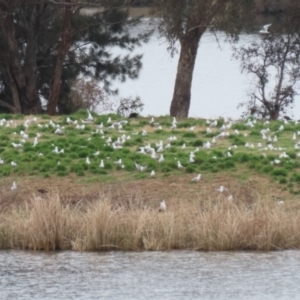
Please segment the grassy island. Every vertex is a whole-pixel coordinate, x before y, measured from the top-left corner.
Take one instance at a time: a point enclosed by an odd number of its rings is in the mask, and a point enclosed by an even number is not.
[[[293,249],[300,247],[300,204],[299,200],[300,186],[300,123],[292,121],[278,121],[268,122],[254,119],[233,121],[220,118],[216,120],[194,119],[175,120],[168,116],[127,119],[116,115],[93,115],[89,117],[84,109],[72,115],[52,117],[46,116],[0,115],[0,249],[15,248],[41,250],[156,250],[184,249],[201,250],[270,250]],[[166,210],[159,209],[162,201],[166,203]],[[190,181],[198,175],[202,174],[200,181]]]

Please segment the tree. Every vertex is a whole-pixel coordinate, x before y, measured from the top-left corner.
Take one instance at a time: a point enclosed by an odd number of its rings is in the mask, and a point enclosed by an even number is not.
[[[273,33],[263,37],[260,42],[254,41],[248,46],[244,46],[235,49],[235,57],[241,60],[241,70],[254,75],[256,82],[254,90],[250,94],[250,99],[247,103],[242,103],[241,106],[247,106],[246,114],[254,115],[272,120],[277,120],[281,112],[286,114],[286,109],[293,106],[294,100],[296,93],[296,84],[300,78],[299,66],[300,52],[300,35],[296,32],[293,33],[281,34]]]
[[[36,41],[40,20],[38,16],[38,9],[43,10],[42,6],[28,8],[27,14],[21,17],[18,13],[23,9],[23,5],[18,1],[0,1],[0,26],[1,34],[0,38],[1,50],[1,56],[0,69],[2,82],[1,86],[5,97],[9,92],[9,96],[4,99],[0,96],[0,105],[12,112],[37,113],[41,109],[36,82],[37,84]],[[21,42],[19,37],[20,32],[17,28],[22,25],[23,41]],[[26,47],[21,48],[21,43],[24,46],[26,43]],[[10,97],[10,101],[6,101],[8,97]]]
[[[244,11],[251,5],[253,1],[249,0],[217,0],[213,1],[203,0],[155,0],[157,8],[156,13],[159,17],[159,30],[162,36],[166,37],[170,45],[169,49],[173,55],[175,48],[175,44],[178,40],[180,44],[180,53],[174,91],[170,109],[171,116],[186,118],[188,115],[190,105],[192,78],[200,39],[204,33],[208,28],[212,30],[217,29],[221,24],[226,25],[229,32],[234,33],[234,25],[238,24],[237,20],[242,16]]]
[[[250,100],[239,105],[247,107],[243,115],[255,115],[259,117],[277,120],[281,113],[286,113],[288,108],[292,108],[297,94],[297,84],[300,78],[299,66],[300,58],[300,3],[296,0],[290,0],[284,4],[284,13],[280,14],[280,23],[277,27],[272,24],[270,34],[262,35],[248,46],[243,46],[239,48],[233,47],[235,58],[241,60],[241,70],[254,75],[255,83],[254,89],[250,93]]]
[[[73,2],[70,0],[65,0],[66,4],[64,8],[63,21],[61,33],[60,38],[58,45],[56,60],[54,69],[53,80],[51,86],[50,93],[48,101],[48,106],[47,111],[49,115],[55,115],[60,92],[61,83],[61,79],[63,68],[64,62],[68,51],[71,45],[71,35],[72,37],[71,28],[72,30],[71,23],[72,17],[74,13],[72,6],[68,5]]]
[[[96,112],[100,114],[104,112],[108,113],[114,111],[114,107],[115,101],[111,100],[105,92],[99,85],[99,83],[96,79],[85,80],[82,78],[73,81],[71,85],[71,90],[68,96],[69,100],[67,110],[64,110],[64,107],[60,107],[62,113],[64,114],[68,113],[72,113],[82,108],[88,109],[92,111]]]
[[[139,19],[128,19],[127,1],[115,0],[88,0],[84,2],[75,0],[30,0],[26,1],[16,0],[1,0],[0,6],[0,109],[12,112],[27,113],[36,113],[42,111],[41,98],[48,102],[48,114],[54,114],[61,107],[67,108],[68,96],[72,82],[80,75],[100,80],[105,90],[114,93],[110,88],[111,82],[116,79],[124,81],[128,78],[137,78],[141,66],[142,55],[114,57],[110,54],[109,48],[118,47],[131,50],[135,47],[148,40],[149,33],[132,36],[129,32],[130,28],[138,25]],[[79,9],[88,5],[103,6],[95,15],[81,15]]]

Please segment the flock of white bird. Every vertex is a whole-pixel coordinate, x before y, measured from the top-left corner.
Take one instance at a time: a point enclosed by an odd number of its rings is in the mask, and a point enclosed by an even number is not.
[[[156,150],[149,145],[140,147],[139,154],[148,154],[160,163],[164,161],[163,150],[171,148],[171,142],[177,139],[176,136],[172,136],[167,139],[167,143],[164,147],[163,140],[156,144],[157,148]],[[266,128],[261,131],[262,139],[270,142],[264,148],[259,141],[257,148],[261,151],[283,151],[278,158],[289,158],[284,148],[278,147],[274,147],[272,143],[278,142],[277,135],[270,137],[270,129]],[[213,137],[211,141],[208,141],[203,144],[203,149],[210,149],[216,142],[218,138],[230,137],[230,133],[226,131],[230,129],[233,123],[229,122],[219,129],[220,133]],[[82,125],[78,123],[78,120],[71,120],[68,116],[66,121],[69,125],[73,125],[77,130],[85,130],[85,124],[93,123],[94,119],[90,111],[87,110],[88,116],[85,120],[81,120]],[[114,150],[121,149],[123,143],[132,138],[123,134],[113,143],[111,137],[107,138],[106,143],[112,146]],[[112,123],[111,117],[107,119],[107,124],[113,123],[105,128],[105,130],[113,130],[118,129],[120,132],[128,122],[127,120]],[[50,120],[49,124],[37,124],[41,128],[50,126],[55,128],[54,134],[60,135],[64,135],[64,127],[57,124]],[[22,149],[23,145],[29,136],[24,131],[20,131],[21,140],[20,143],[10,143],[15,149]],[[208,126],[205,133],[213,133],[212,128],[217,126],[217,120],[211,121],[207,120]],[[1,119],[0,126],[11,127],[15,123],[11,120]],[[188,162],[194,163],[195,153],[200,150],[197,147],[194,151],[190,152]],[[27,119],[24,123],[24,127],[28,128],[31,123],[38,122],[36,117],[32,119]],[[97,128],[95,133],[100,133],[104,138],[104,124],[100,124]],[[268,28],[272,25],[268,24],[263,26],[259,33],[264,34],[269,34]],[[151,117],[150,124],[158,129],[162,129],[162,126]],[[143,166],[135,162],[136,169],[142,172],[147,170],[147,166]],[[178,121],[174,117],[170,130],[177,130]],[[166,211],[167,207],[165,201],[161,201],[159,211]],[[199,182],[201,178],[202,174],[198,174],[189,181],[193,182]],[[249,119],[246,125],[253,129],[256,121]],[[64,153],[64,149],[59,149],[55,145],[53,152],[57,154]],[[34,148],[37,144],[41,134],[37,133],[33,143]],[[228,189],[221,185],[216,191],[222,193]],[[122,158],[113,163],[122,167],[123,169]],[[292,140],[296,141],[300,132],[293,133]],[[183,169],[185,168],[178,159],[177,164],[178,169]],[[17,185],[14,180],[10,190],[17,190]],[[274,159],[271,164],[280,165],[280,159]],[[251,148],[255,148],[254,144],[246,143],[244,147]],[[100,169],[105,167],[103,159],[99,163]],[[300,141],[295,143],[295,149],[300,149]],[[18,164],[12,160],[10,163],[12,167],[16,167]],[[91,165],[90,157],[86,157],[86,164]],[[143,130],[140,136],[147,136],[147,131]],[[150,173],[151,178],[155,176],[155,172],[153,169]],[[282,124],[277,131],[284,131],[284,127]],[[227,150],[236,149],[237,145],[233,145]],[[193,132],[196,126],[191,126],[189,130]],[[98,156],[101,151],[96,151],[93,156]],[[237,135],[241,134],[236,129],[233,134]],[[0,158],[0,165],[4,165],[4,160]],[[180,149],[186,149],[185,142]],[[229,152],[225,153],[229,157],[233,155]],[[233,196],[229,195],[227,199],[232,200]],[[300,158],[300,151],[296,156]],[[40,152],[38,156],[44,156]],[[264,157],[267,154],[263,153]],[[267,126],[268,120],[265,124]],[[16,131],[14,134],[17,135]]]
[[[129,120],[113,121],[110,117],[105,124],[96,125],[96,130],[90,133],[100,135],[105,141],[105,145],[109,145],[115,150],[122,149],[125,142],[131,139],[131,135],[140,135],[145,137],[149,134],[145,128],[140,132],[132,132],[130,136],[122,127],[127,124]],[[274,165],[279,165],[282,159],[290,159],[285,148],[277,146],[278,142],[278,133],[284,131],[284,126],[291,124],[285,120],[274,133],[268,127],[269,121],[264,122],[264,127],[261,131],[261,141],[256,144],[246,142],[244,146],[238,146],[258,150],[263,156],[267,156],[266,152],[270,151],[275,152],[279,152],[278,159],[274,159],[271,163]],[[233,130],[232,126],[235,122],[227,118],[222,126],[218,128],[218,120],[206,120],[206,133],[213,137],[205,142],[201,149],[205,151],[217,146],[219,140],[223,140],[232,135],[247,137],[247,133],[240,133],[238,129]],[[150,157],[160,163],[164,162],[164,151],[176,146],[172,145],[172,141],[177,141],[176,135],[170,135],[165,142],[161,140],[153,147],[150,143],[140,146],[137,153]],[[54,134],[62,136],[65,134],[65,127],[58,124],[50,120],[49,123],[37,123],[37,118],[26,119],[23,125],[27,130],[31,124],[36,124],[40,128],[54,128]],[[80,121],[67,118],[68,125],[80,130],[84,129],[86,124],[92,124],[94,119],[90,111],[87,110],[87,118]],[[184,170],[187,164],[191,164],[195,163],[195,157],[200,148],[198,147],[190,151],[183,163],[177,159],[177,166],[179,170]],[[29,139],[29,134],[24,131],[14,132],[13,134],[20,137],[20,143],[11,143],[11,147],[22,150],[24,143]],[[293,132],[291,139],[294,143],[294,149],[300,149],[300,141],[297,141],[300,132]],[[0,122],[0,126],[11,127],[16,127],[15,121],[2,119]],[[162,129],[162,126],[152,117],[148,124],[156,129]],[[230,145],[224,155],[229,157],[235,154],[231,150],[239,148],[237,145]],[[255,127],[257,121],[249,119],[244,124],[250,130]],[[134,162],[135,168],[141,172],[147,171],[147,165],[142,165]],[[177,129],[179,123],[176,118],[173,118],[171,127],[163,129],[173,130]],[[38,132],[34,138],[32,147],[36,147],[42,135]],[[64,153],[64,149],[60,149],[55,145],[53,145],[53,153],[59,154]],[[189,180],[192,182],[200,182],[202,174],[198,174]],[[119,133],[117,140],[113,141],[112,137],[108,135],[108,132]],[[121,158],[113,163],[124,169],[124,165]],[[222,186],[215,191],[222,193],[228,189]],[[98,168],[105,168],[105,162],[102,158]],[[91,157],[86,157],[85,162],[87,165],[91,165]],[[196,124],[186,130],[193,132],[196,131]],[[155,177],[155,170],[150,170],[149,177]],[[16,167],[19,163],[12,161],[10,163],[12,167]],[[14,181],[11,190],[14,190],[18,187]],[[96,158],[101,152],[97,151],[92,155]],[[187,147],[184,142],[179,148],[186,149]],[[0,164],[4,164],[4,160],[0,158]],[[164,211],[165,204],[160,208]],[[227,199],[232,200],[231,194]],[[300,158],[300,151],[296,156]],[[44,156],[43,152],[37,155]],[[217,160],[216,156],[211,157]]]

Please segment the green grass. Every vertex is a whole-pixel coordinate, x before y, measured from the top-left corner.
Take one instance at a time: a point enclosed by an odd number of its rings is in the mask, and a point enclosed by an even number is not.
[[[38,175],[43,177],[75,175],[79,177],[100,177],[102,181],[108,178],[115,178],[116,172],[127,173],[134,178],[138,179],[149,178],[149,171],[154,170],[158,176],[165,177],[171,174],[192,173],[214,174],[220,172],[227,171],[241,178],[245,177],[242,172],[246,172],[248,178],[252,174],[261,174],[275,180],[279,185],[293,193],[298,192],[299,187],[294,184],[300,184],[300,159],[292,137],[294,132],[300,131],[300,124],[284,124],[280,121],[271,122],[265,126],[263,121],[257,121],[253,128],[248,127],[245,120],[236,122],[226,131],[230,133],[228,137],[216,139],[216,143],[209,149],[202,149],[204,143],[219,135],[221,126],[225,123],[224,119],[219,119],[216,127],[211,128],[212,133],[206,134],[206,120],[193,118],[179,121],[178,125],[176,130],[171,130],[172,118],[167,116],[155,117],[155,121],[163,128],[158,130],[150,125],[150,118],[140,118],[136,120],[129,120],[120,133],[117,129],[110,131],[106,131],[108,117],[114,122],[125,119],[115,114],[98,116],[94,114],[95,122],[86,125],[84,130],[79,130],[66,122],[67,117],[79,121],[86,118],[86,110],[81,110],[69,116],[59,116],[51,119],[54,123],[64,127],[64,136],[54,135],[55,128],[50,125],[51,117],[44,115],[38,116],[38,122],[31,122],[27,129],[24,125],[25,120],[33,117],[5,114],[0,114],[0,119],[13,120],[17,123],[14,128],[2,126],[0,136],[0,158],[4,160],[4,164],[0,166],[0,177],[13,176],[17,175],[24,176]],[[161,163],[147,155],[136,153],[143,147],[149,144],[156,150],[159,148],[155,144],[163,140],[163,147],[170,143],[171,147],[163,150],[164,161]],[[278,136],[278,142],[272,143],[277,150],[262,150],[256,147],[259,142],[264,149],[270,142],[262,139],[261,130],[267,128],[271,129],[267,135],[273,138]],[[21,139],[20,131],[24,131],[29,137],[20,149],[14,148],[11,143],[20,143]],[[106,141],[110,137],[113,143],[125,135],[121,149],[114,149],[112,144]],[[271,164],[282,152],[286,152],[289,158],[282,158],[279,165]],[[148,166],[146,171],[142,172],[136,170],[135,163]],[[198,148],[200,151],[194,153],[194,163],[189,162],[190,153]],[[103,122],[103,134],[96,133],[97,126]],[[38,133],[42,135],[38,139],[38,144],[33,148],[33,141]],[[56,146],[59,150],[64,149],[64,153],[57,154],[53,152]],[[181,171],[177,167],[177,159],[185,168]],[[105,169],[99,168],[101,158],[105,163]],[[254,144],[256,148],[246,148],[245,143]],[[122,159],[122,166],[114,164],[117,159]],[[9,164],[14,160],[18,164],[15,168]],[[86,157],[90,157],[91,165],[86,164]],[[277,131],[281,125],[285,125],[283,131]],[[143,130],[148,131],[146,136],[140,135]],[[100,152],[98,156],[93,156],[96,151]],[[176,140],[167,140],[173,136]],[[238,146],[229,150],[229,146]],[[194,125],[194,131],[189,130]],[[233,156],[228,158],[228,152]],[[187,147],[182,149],[183,143]]]

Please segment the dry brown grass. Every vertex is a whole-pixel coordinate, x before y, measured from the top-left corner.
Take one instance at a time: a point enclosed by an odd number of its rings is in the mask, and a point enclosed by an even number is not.
[[[97,199],[91,201],[79,200],[74,203],[62,200],[56,192],[41,196],[35,195],[22,203],[11,205],[0,213],[0,248],[15,248],[41,250],[69,249],[82,251],[93,250],[101,251],[114,249],[127,250],[159,250],[182,249],[207,250],[275,250],[300,248],[300,222],[299,205],[297,201],[285,201],[283,205],[274,200],[266,185],[260,186],[255,180],[250,182],[237,184],[233,182],[226,183],[234,196],[232,201],[227,200],[227,194],[219,194],[215,192],[215,186],[199,186],[189,184],[190,188],[185,185],[186,180],[174,182],[170,179],[169,183],[165,182],[163,187],[160,182],[151,181],[151,192],[143,186],[148,181],[143,181],[138,185],[127,183],[118,188],[107,187],[98,193]],[[167,200],[167,211],[163,213],[158,213],[158,206],[162,199]],[[159,194],[164,189],[163,199]]]

